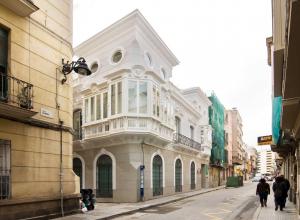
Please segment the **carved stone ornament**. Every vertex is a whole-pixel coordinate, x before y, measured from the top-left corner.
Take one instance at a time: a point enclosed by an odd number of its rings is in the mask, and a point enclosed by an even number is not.
[[[145,73],[145,68],[143,66],[139,65],[136,65],[132,67],[131,70],[134,76],[138,78],[141,78]]]
[[[98,90],[97,85],[96,83],[92,83],[91,85],[91,89],[92,93],[94,93]]]

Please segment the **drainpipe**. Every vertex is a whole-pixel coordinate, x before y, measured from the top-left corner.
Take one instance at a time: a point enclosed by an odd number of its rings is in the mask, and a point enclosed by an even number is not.
[[[64,216],[63,199],[63,150],[62,152],[63,148],[63,142],[62,137],[63,131],[62,127],[63,125],[63,121],[60,120],[59,122],[60,124],[60,129],[61,127],[60,132],[60,197],[61,209],[61,213],[62,217]]]
[[[145,168],[144,161],[144,139],[141,143],[142,157],[142,165],[140,165],[140,201],[144,201],[144,172]]]
[[[58,78],[59,68],[56,68],[56,97],[55,97],[57,113],[59,125],[60,137],[60,174],[59,172],[60,180],[60,197],[61,213],[62,217],[64,216],[63,201],[63,157],[62,153],[63,146],[63,142],[62,138],[63,134],[63,123],[64,123],[60,118],[60,105],[58,101]]]

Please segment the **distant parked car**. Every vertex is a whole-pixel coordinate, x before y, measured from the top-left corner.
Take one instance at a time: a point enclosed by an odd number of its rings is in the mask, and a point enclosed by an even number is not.
[[[252,182],[260,182],[258,181],[262,178],[258,176],[256,176],[252,178]]]

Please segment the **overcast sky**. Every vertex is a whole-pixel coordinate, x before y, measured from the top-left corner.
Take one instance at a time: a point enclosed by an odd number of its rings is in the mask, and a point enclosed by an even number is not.
[[[257,136],[271,134],[271,71],[267,63],[266,37],[271,36],[272,27],[271,0],[177,0],[112,0],[108,1],[92,0],[74,0],[74,47],[134,10],[138,8],[148,21],[179,60],[180,64],[174,68],[172,82],[182,89],[190,87],[199,86],[208,94],[213,90],[227,109],[237,107],[242,117],[245,143],[251,146],[256,146]]]

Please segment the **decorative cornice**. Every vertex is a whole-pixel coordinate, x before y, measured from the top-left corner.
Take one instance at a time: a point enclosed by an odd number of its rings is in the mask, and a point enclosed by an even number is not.
[[[196,93],[198,96],[202,98],[202,100],[206,102],[208,106],[211,106],[212,104],[210,100],[209,100],[207,96],[202,90],[200,87],[192,87],[190,88],[189,88],[181,90],[181,92],[183,95],[187,95]]]
[[[91,51],[95,51],[107,44],[108,41],[115,40],[120,38],[124,38],[125,35],[130,36],[130,34],[135,37],[141,33],[145,35],[150,42],[152,42],[159,51],[168,62],[173,66],[179,64],[179,61],[163,41],[140,12],[139,10],[134,10],[134,11],[111,25],[95,35],[79,45],[74,49],[75,54],[86,55],[86,53],[91,53]]]

